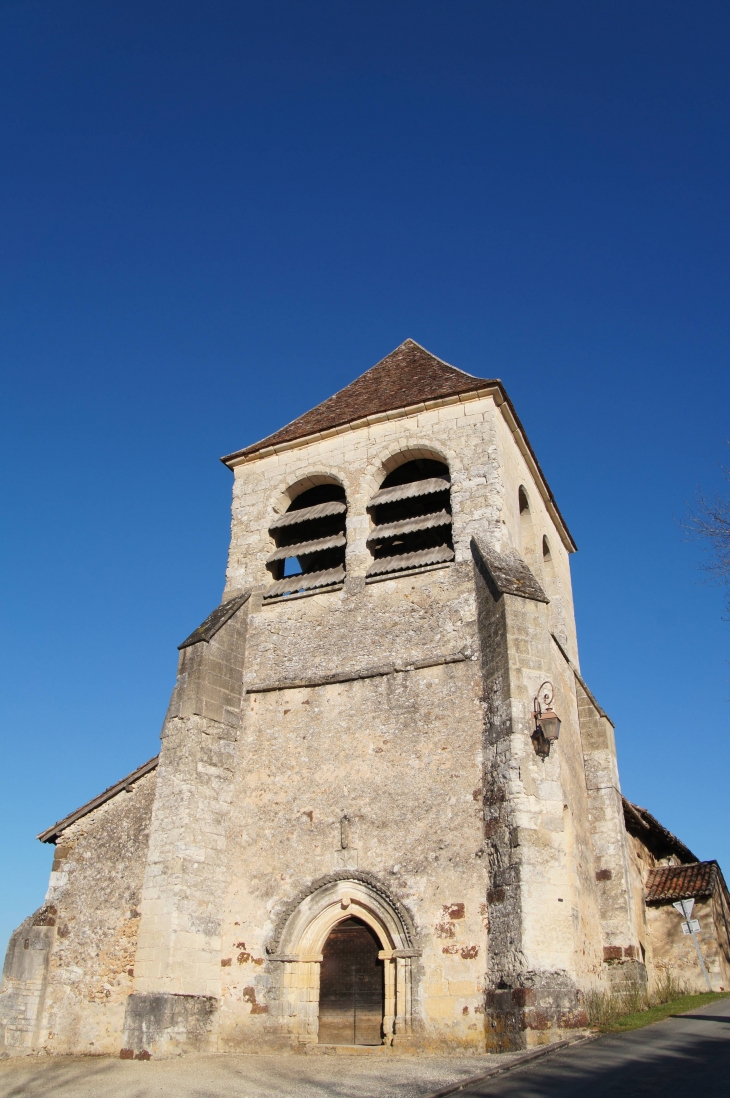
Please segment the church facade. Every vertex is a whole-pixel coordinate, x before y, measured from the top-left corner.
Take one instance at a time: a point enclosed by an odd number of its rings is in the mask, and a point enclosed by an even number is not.
[[[0,996],[0,1037],[7,1051],[92,1052],[143,1058],[202,1051],[382,1044],[402,1049],[500,1051],[560,1039],[587,1026],[586,997],[593,991],[655,983],[684,947],[672,897],[688,889],[705,908],[708,977],[717,991],[730,981],[727,890],[716,863],[700,863],[677,839],[620,794],[613,725],[580,675],[568,558],[576,548],[502,383],[457,371],[409,340],[345,389],[272,436],[223,459],[234,475],[231,545],[222,603],[181,646],[177,680],[162,731],[160,755],[38,837],[57,848],[46,901],[11,937]],[[697,980],[692,954],[685,955],[686,980]]]

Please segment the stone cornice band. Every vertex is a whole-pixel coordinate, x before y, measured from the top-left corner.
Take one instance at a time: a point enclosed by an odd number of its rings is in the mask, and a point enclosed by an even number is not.
[[[292,689],[316,687],[418,670],[441,665],[458,663],[478,658],[469,652],[459,652],[451,654],[446,654],[405,664],[388,663],[374,666],[358,671],[336,673],[310,677],[306,679],[284,679],[275,681],[256,683],[245,686],[245,693],[250,694]]]

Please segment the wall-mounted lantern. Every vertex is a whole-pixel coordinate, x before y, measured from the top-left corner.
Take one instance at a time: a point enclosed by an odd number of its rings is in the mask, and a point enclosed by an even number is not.
[[[536,753],[543,758],[549,756],[551,743],[558,740],[561,723],[560,719],[552,708],[554,696],[554,688],[552,682],[546,681],[540,687],[534,699],[534,710],[535,730],[532,735]]]

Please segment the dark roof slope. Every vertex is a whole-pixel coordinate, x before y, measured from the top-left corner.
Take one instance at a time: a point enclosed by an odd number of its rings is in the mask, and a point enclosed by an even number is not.
[[[252,454],[267,447],[289,442],[353,422],[368,416],[414,405],[430,400],[471,392],[500,383],[494,380],[476,378],[440,360],[411,339],[408,339],[386,357],[337,393],[270,436],[221,460],[226,463],[237,457]]]
[[[684,865],[660,867],[651,870],[647,878],[646,893],[646,902],[672,902],[684,899],[711,896],[720,881],[724,892],[728,892],[717,862],[713,860]]]
[[[192,646],[202,641],[208,643],[216,634],[245,603],[250,596],[250,589],[240,595],[219,605],[204,621],[201,625],[196,628],[178,647],[179,650]]]
[[[118,782],[108,788],[102,793],[37,836],[41,842],[54,843],[63,831],[72,824],[111,799],[121,791],[127,789],[133,784],[156,767],[160,756],[156,756]]]
[[[673,854],[679,858],[682,863],[697,863],[698,859],[680,840],[660,824],[658,820],[645,809],[631,803],[626,798],[622,798],[624,811],[624,817],[627,831],[636,837],[658,858],[663,858]]]
[[[508,547],[500,554],[481,537],[472,538],[472,547],[489,573],[498,594],[509,594],[536,601],[546,603],[550,601],[526,563],[515,549]]]

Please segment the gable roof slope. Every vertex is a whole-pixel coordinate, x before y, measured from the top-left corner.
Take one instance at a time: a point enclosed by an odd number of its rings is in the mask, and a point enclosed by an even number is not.
[[[410,338],[344,388],[268,437],[222,459],[224,463],[269,447],[289,442],[341,426],[369,416],[445,397],[474,391],[489,386],[499,385],[499,381],[477,378],[442,361]]]

